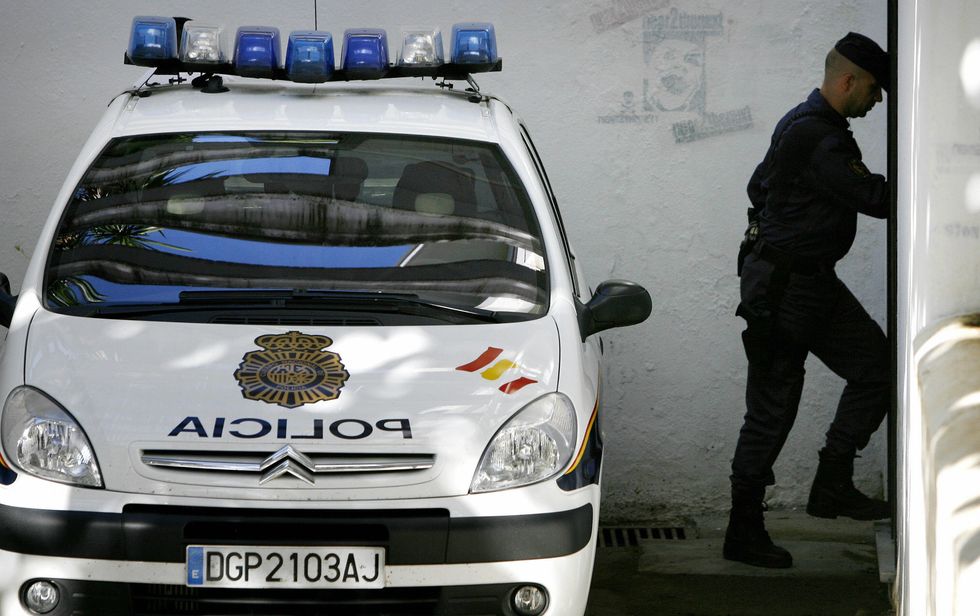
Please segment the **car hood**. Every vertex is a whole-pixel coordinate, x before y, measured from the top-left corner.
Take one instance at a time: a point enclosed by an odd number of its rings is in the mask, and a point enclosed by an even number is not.
[[[549,318],[506,324],[374,327],[348,327],[204,324],[138,321],[63,316],[41,310],[31,325],[25,367],[25,382],[49,395],[77,420],[92,443],[107,490],[162,495],[263,499],[340,500],[447,496],[466,493],[485,446],[504,422],[529,402],[557,388],[558,337],[555,322]]]

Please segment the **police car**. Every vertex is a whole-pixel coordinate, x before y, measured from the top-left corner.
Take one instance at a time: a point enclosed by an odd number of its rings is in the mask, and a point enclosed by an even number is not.
[[[599,330],[639,323],[651,312],[648,292],[631,282],[607,281],[591,291],[567,241],[553,191],[525,126],[503,101],[480,92],[472,75],[501,69],[492,24],[454,25],[447,62],[439,29],[404,31],[393,63],[384,30],[347,30],[337,62],[329,32],[295,32],[284,42],[274,27],[238,27],[230,55],[222,46],[222,29],[180,19],[137,17],[125,60],[151,71],[136,86],[113,99],[63,185],[17,297],[0,291],[0,324],[9,327],[0,362],[0,614],[384,614],[575,615],[584,613],[594,556],[601,474]]]

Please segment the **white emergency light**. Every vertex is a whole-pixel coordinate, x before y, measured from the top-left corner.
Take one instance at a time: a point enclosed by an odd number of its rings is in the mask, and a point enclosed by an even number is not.
[[[218,26],[201,25],[186,23],[183,27],[179,57],[181,61],[191,63],[214,64],[225,62],[221,41],[222,28]]]
[[[402,34],[402,43],[397,64],[401,66],[438,66],[444,63],[443,45],[441,32],[436,28],[428,29],[403,29]]]

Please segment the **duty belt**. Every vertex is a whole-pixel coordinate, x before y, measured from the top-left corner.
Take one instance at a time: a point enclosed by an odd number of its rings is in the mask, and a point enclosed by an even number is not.
[[[759,239],[754,251],[758,257],[772,264],[778,269],[805,275],[813,275],[819,273],[833,271],[834,267],[833,263],[797,256],[773,246]]]

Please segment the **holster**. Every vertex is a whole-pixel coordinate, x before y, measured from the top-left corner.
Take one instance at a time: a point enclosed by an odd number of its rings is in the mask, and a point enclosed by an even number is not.
[[[773,333],[775,324],[772,315],[759,315],[745,308],[741,303],[737,308],[736,315],[746,319],[747,326],[741,335],[746,356],[750,364],[766,369],[772,365],[774,358],[774,344]]]
[[[748,225],[744,233],[743,239],[740,245],[737,260],[737,275],[741,276],[745,259],[754,249],[758,240],[759,229],[758,222],[758,211],[753,207],[749,207],[747,211]]]

